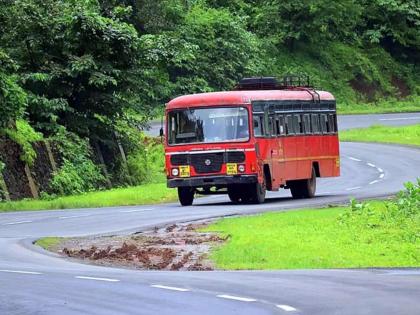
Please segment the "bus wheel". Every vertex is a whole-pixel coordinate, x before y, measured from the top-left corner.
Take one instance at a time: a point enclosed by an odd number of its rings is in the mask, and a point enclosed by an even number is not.
[[[240,191],[237,186],[231,186],[229,187],[228,188],[228,193],[229,199],[230,199],[232,203],[239,203],[242,199],[242,195]]]
[[[289,182],[288,185],[290,188],[293,198],[297,199],[306,198],[310,198],[314,197],[316,189],[316,176],[315,169],[312,169],[312,174],[311,178],[302,180],[298,180]]]
[[[264,203],[266,194],[266,189],[265,182],[261,184],[257,182],[257,183],[251,186],[250,196],[249,201],[253,203],[259,204]]]
[[[306,180],[305,183],[303,191],[305,199],[306,198],[311,198],[315,196],[316,188],[316,173],[314,168],[312,168],[312,174],[311,178]]]
[[[178,197],[181,205],[184,206],[188,206],[192,205],[194,198],[194,194],[195,192],[193,188],[187,187],[178,187]]]

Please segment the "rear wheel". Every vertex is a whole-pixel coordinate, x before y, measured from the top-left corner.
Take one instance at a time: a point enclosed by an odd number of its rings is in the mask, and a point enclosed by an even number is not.
[[[296,199],[307,198],[311,198],[315,196],[316,188],[316,175],[314,167],[312,170],[312,174],[311,178],[302,180],[291,181],[287,184],[290,188],[292,196]]]
[[[178,195],[179,201],[182,206],[188,206],[192,205],[194,198],[194,194],[195,192],[193,188],[187,187],[178,187]]]

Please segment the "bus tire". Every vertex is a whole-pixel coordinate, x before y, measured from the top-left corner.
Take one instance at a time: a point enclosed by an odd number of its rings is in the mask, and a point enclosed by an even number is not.
[[[187,187],[178,187],[178,195],[179,201],[182,206],[191,206],[193,202],[194,198],[194,194],[195,192],[193,188]]]
[[[287,184],[290,188],[292,196],[295,199],[307,198],[311,198],[315,196],[316,186],[316,173],[314,168],[312,168],[312,174],[311,178],[302,180],[291,181]]]
[[[312,198],[315,196],[316,188],[316,173],[315,168],[312,168],[312,175],[310,179],[305,180],[305,183],[303,189],[303,194],[304,198]]]
[[[231,202],[235,204],[236,204],[243,200],[241,192],[238,186],[231,186],[229,187],[228,188],[228,195]]]
[[[248,202],[256,204],[260,204],[264,203],[266,194],[266,189],[265,182],[263,183],[262,184],[257,182],[256,184],[251,185],[248,197]]]

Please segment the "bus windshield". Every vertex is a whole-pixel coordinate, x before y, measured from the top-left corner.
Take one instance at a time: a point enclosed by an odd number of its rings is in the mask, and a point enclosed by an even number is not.
[[[199,143],[230,142],[245,141],[249,140],[249,133],[248,112],[245,107],[213,107],[209,108],[191,108],[183,110],[175,110],[168,113],[168,144],[174,144]]]

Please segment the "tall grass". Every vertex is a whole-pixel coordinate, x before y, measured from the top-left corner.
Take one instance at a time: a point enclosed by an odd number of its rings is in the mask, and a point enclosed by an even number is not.
[[[372,126],[368,128],[355,129],[343,131],[339,134],[341,141],[356,141],[373,142],[392,143],[413,145],[420,146],[420,124],[415,125],[398,127],[394,127],[379,125]]]
[[[60,197],[49,200],[27,200],[7,202],[0,203],[0,212],[5,212],[21,210],[41,210],[62,209],[91,208],[102,207],[125,206],[160,203],[176,200],[177,195],[176,190],[167,188],[165,183],[159,183],[157,184],[147,184],[140,186],[125,188],[120,188],[103,191],[84,193],[86,194]]]
[[[211,256],[219,268],[227,269],[289,269],[312,268],[347,268],[370,267],[420,267],[420,182],[416,184],[407,184],[405,191],[401,193],[396,201],[388,201],[364,203],[353,202],[349,207],[270,213],[254,216],[223,219],[204,229],[208,231],[214,231],[230,236],[228,243],[214,250]]]

